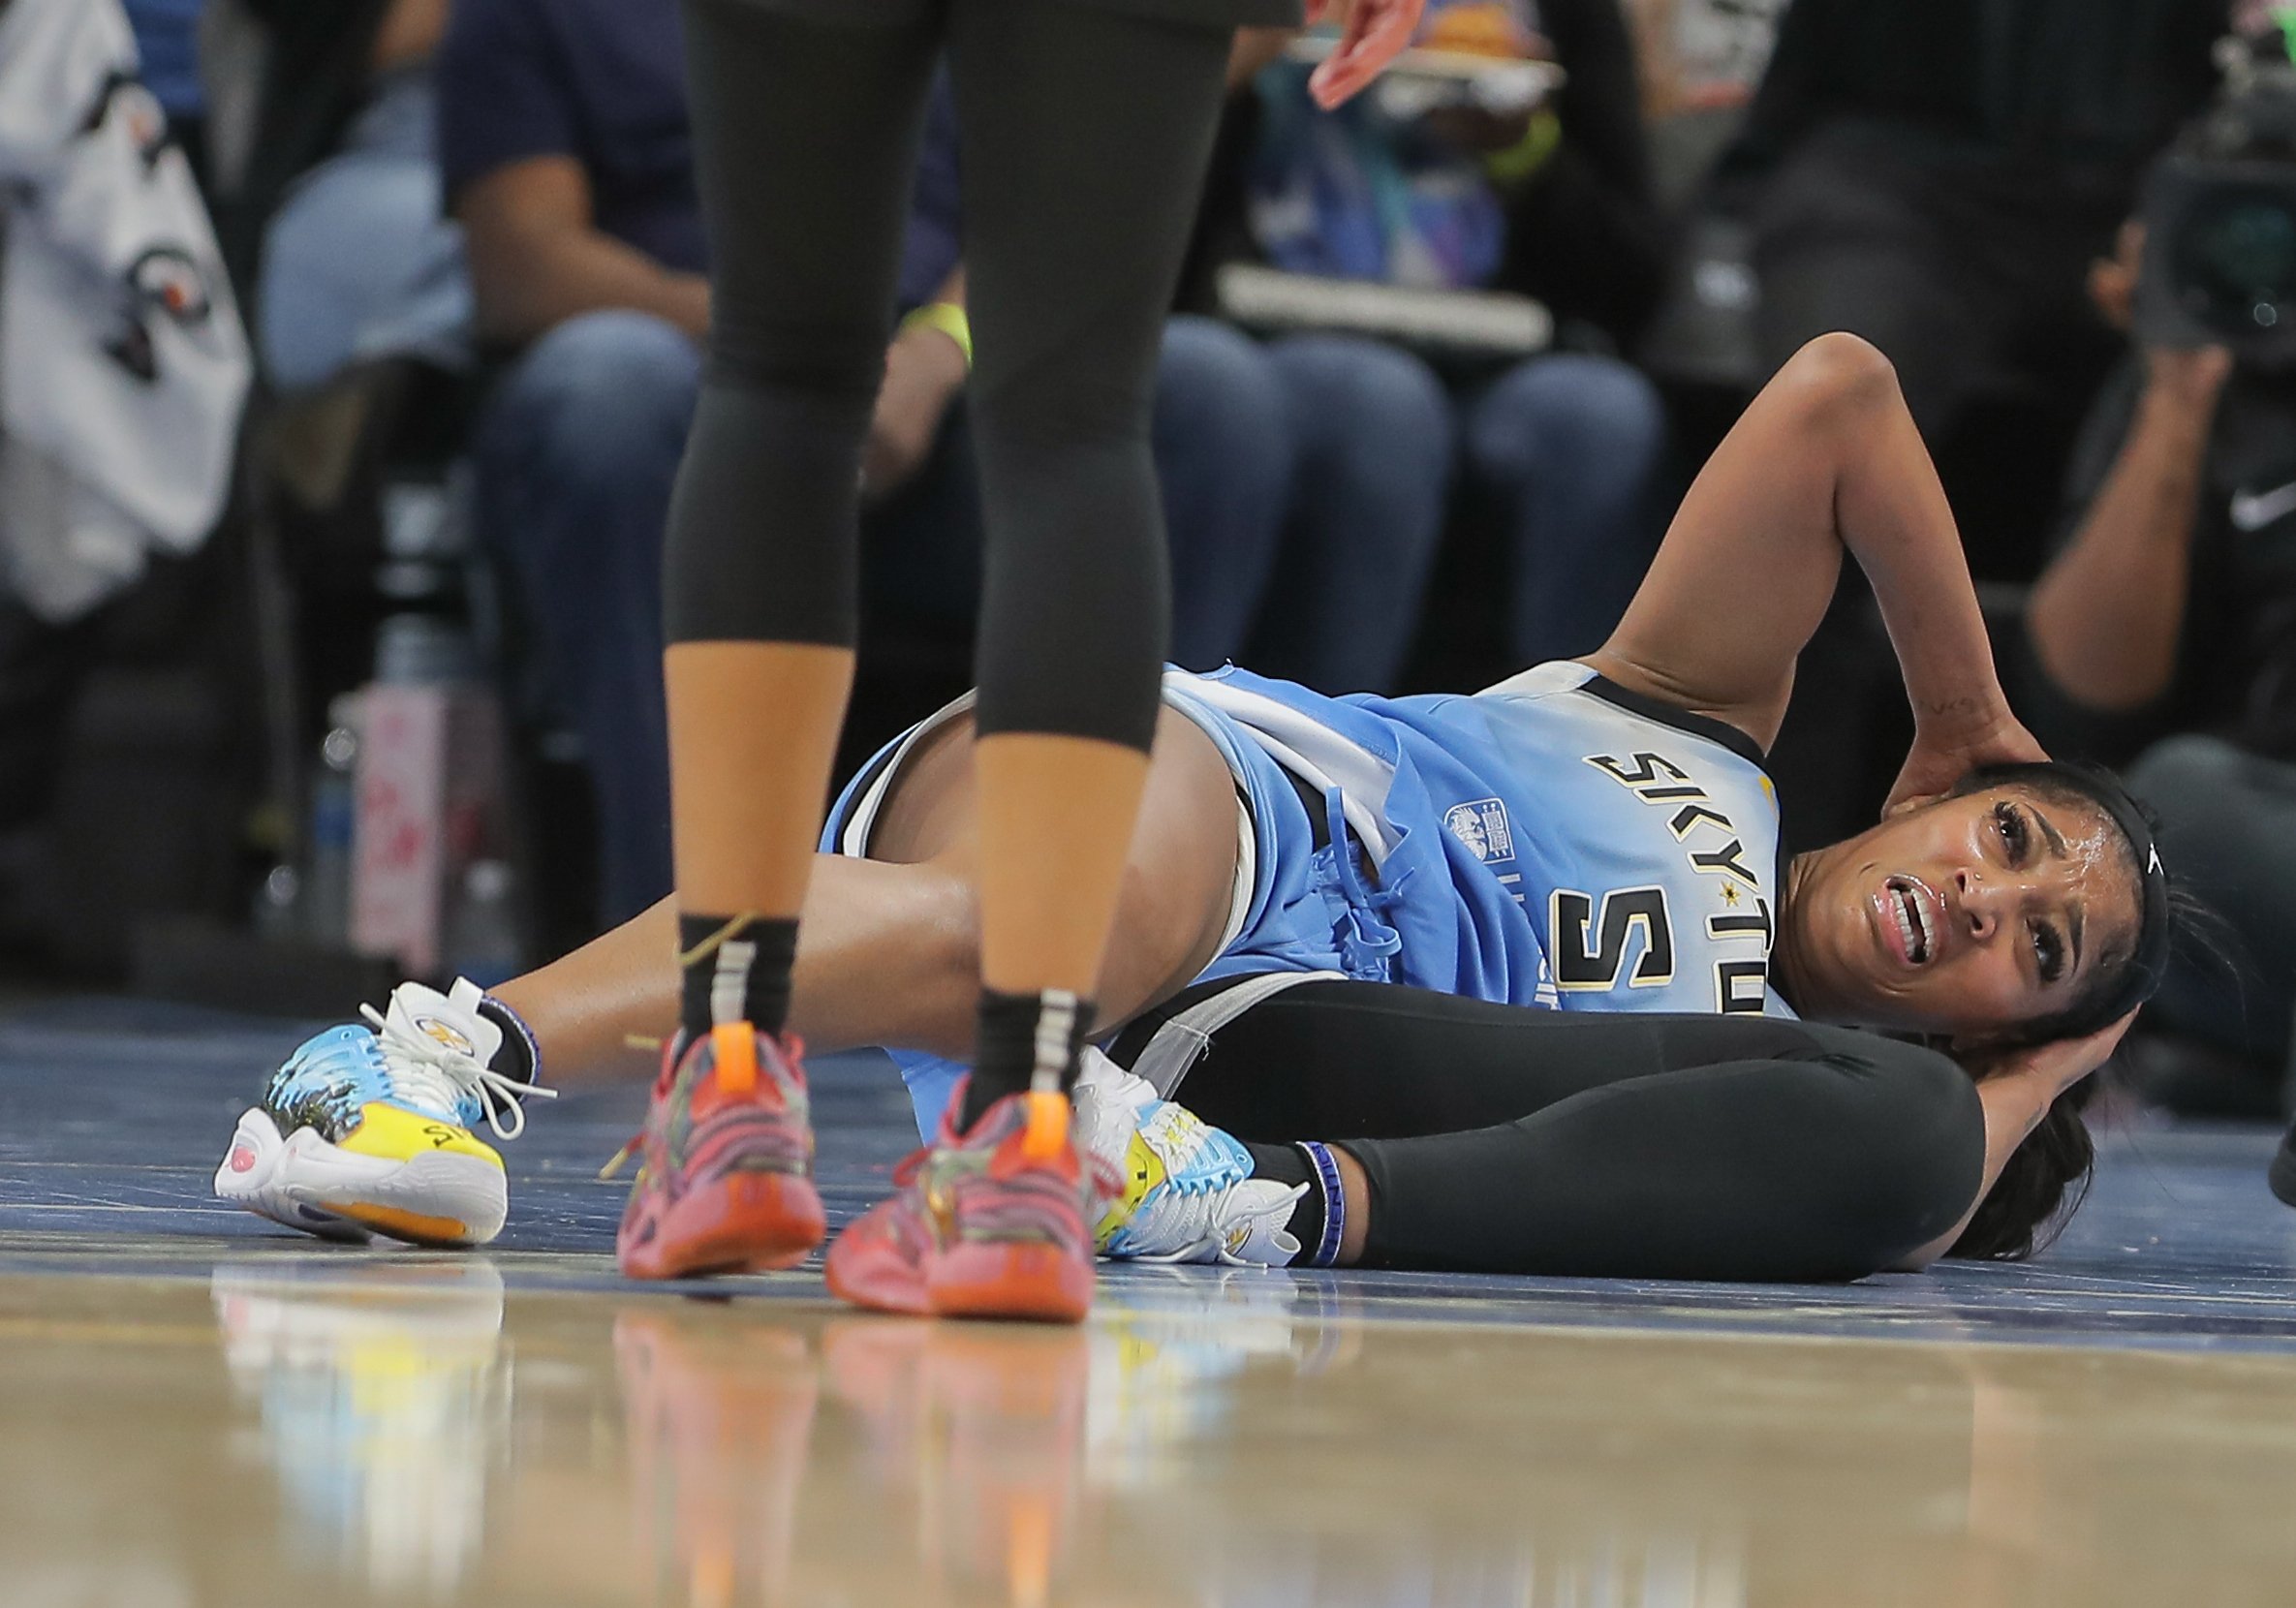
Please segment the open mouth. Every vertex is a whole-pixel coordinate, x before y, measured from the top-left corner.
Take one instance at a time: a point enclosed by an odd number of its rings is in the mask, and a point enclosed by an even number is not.
[[[1916,880],[1901,877],[1888,878],[1880,900],[1885,918],[1894,921],[1902,951],[1910,965],[1925,965],[1938,949],[1938,921],[1936,897]]]

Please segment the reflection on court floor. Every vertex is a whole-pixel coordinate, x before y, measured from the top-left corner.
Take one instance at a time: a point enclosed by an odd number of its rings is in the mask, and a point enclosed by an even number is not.
[[[203,1167],[261,1058],[300,1029],[116,1009],[0,1023],[0,1602],[11,1608],[294,1603],[1194,1605],[1197,1608],[1815,1608],[1818,1605],[2286,1604],[2296,1565],[2296,1217],[2270,1204],[2258,1177],[2270,1136],[2225,1130],[2144,1130],[2111,1139],[2095,1201],[2063,1246],[2038,1263],[1815,1289],[1140,1268],[1113,1272],[1082,1329],[919,1322],[838,1309],[811,1271],[668,1290],[626,1285],[610,1270],[613,1191],[591,1179],[636,1104],[631,1094],[571,1097],[515,1148],[513,1232],[486,1256],[349,1250],[297,1239],[203,1200]],[[821,1080],[830,1200],[841,1217],[882,1190],[906,1114],[880,1066],[835,1062]]]
[[[296,1252],[217,1266],[208,1281],[23,1277],[0,1283],[1,1579],[48,1581],[47,1602],[339,1601],[1127,1604],[1715,1608],[1758,1604],[2268,1603],[2296,1564],[2296,1357],[1574,1331],[1375,1320],[1266,1275],[1178,1276],[1145,1301],[1113,1300],[1083,1329],[930,1322],[848,1314],[826,1306],[518,1292],[486,1260]]]

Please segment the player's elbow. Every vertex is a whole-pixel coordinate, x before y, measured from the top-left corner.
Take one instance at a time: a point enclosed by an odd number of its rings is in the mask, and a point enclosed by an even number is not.
[[[1838,424],[1871,417],[1879,410],[1901,405],[1896,370],[1887,356],[1869,341],[1844,330],[1822,334],[1804,344],[1783,367],[1776,382],[1813,425]]]

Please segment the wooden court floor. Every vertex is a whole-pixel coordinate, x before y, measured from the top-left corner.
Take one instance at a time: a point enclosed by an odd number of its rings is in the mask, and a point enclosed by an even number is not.
[[[485,1255],[348,1251],[300,1240],[206,1199],[206,1177],[254,1079],[303,1029],[113,1001],[22,1007],[0,1019],[0,1608],[383,1603],[1418,1605],[1656,1608],[2296,1604],[2296,1221],[2261,1186],[2268,1132],[2141,1126],[2109,1138],[2096,1193],[2067,1238],[2038,1262],[1811,1288],[1128,1268],[1107,1275],[1093,1320],[1072,1331],[879,1318],[838,1309],[811,1272],[667,1289],[623,1283],[609,1263],[618,1191],[592,1176],[636,1120],[639,1092],[570,1095],[512,1147],[512,1227]],[[817,1076],[833,1218],[874,1198],[913,1131],[883,1064],[851,1057]]]

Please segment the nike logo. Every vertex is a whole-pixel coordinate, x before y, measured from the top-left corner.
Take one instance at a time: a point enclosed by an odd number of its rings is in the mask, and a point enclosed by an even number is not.
[[[2254,493],[2244,490],[2236,493],[2230,502],[2229,514],[2234,527],[2245,533],[2252,533],[2296,511],[2296,480],[2267,491]]]

